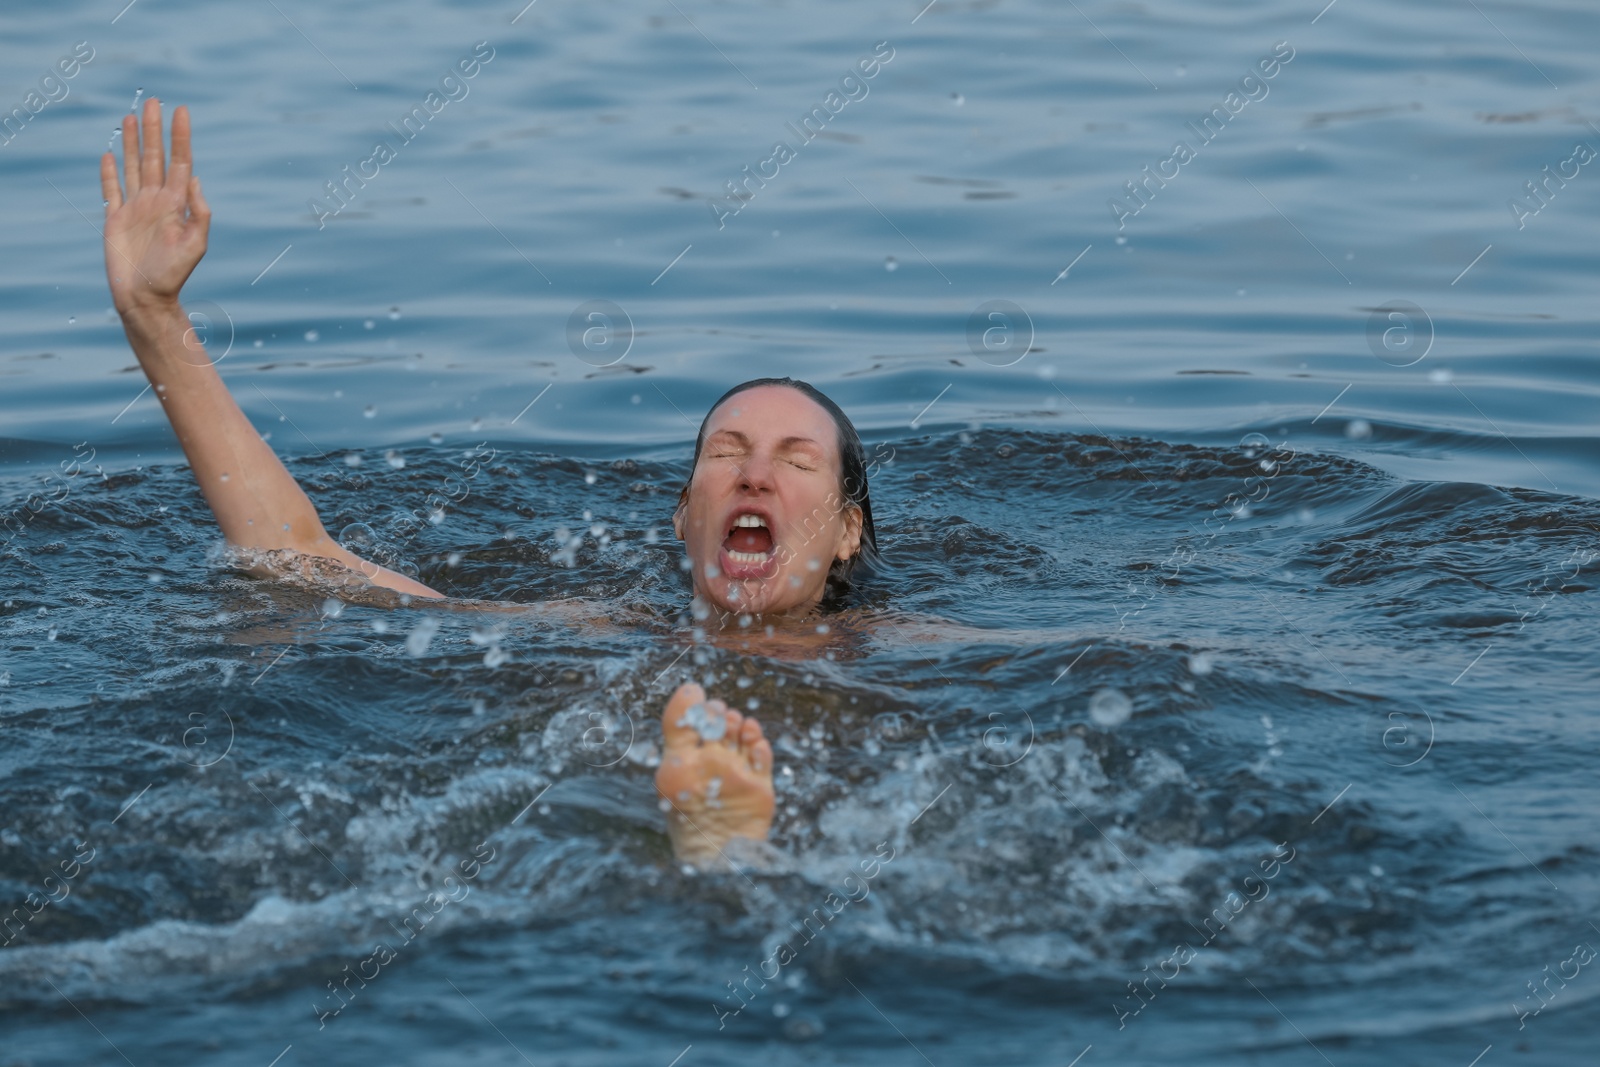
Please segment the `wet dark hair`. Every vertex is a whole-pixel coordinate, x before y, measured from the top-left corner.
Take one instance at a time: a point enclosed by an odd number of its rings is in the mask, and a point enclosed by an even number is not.
[[[767,377],[749,380],[731,388],[711,405],[698,431],[688,478],[680,494],[678,508],[684,507],[702,449],[710,417],[724,402],[745,391],[762,386],[780,386],[790,388],[813,400],[826,411],[835,424],[841,464],[841,487],[845,500],[859,508],[863,517],[859,549],[847,560],[835,559],[830,568],[822,603],[832,606],[848,592],[853,575],[860,564],[870,566],[880,560],[872,514],[864,446],[851,420],[835,402],[809,383],[787,377]]]

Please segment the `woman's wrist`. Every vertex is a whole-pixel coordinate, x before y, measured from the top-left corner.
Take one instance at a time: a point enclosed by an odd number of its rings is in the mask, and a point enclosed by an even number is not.
[[[209,367],[212,362],[199,335],[177,300],[146,300],[119,311],[130,344],[146,372],[169,372],[185,367]]]
[[[186,320],[178,297],[141,296],[124,302],[116,301],[116,309],[125,326],[137,327],[144,330],[152,326],[158,326],[175,318]]]

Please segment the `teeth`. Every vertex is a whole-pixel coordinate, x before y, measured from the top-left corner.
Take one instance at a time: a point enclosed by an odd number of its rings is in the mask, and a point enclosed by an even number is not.
[[[736,563],[750,565],[758,565],[767,562],[771,557],[771,553],[747,552],[731,550],[727,550],[729,559]],[[767,522],[757,514],[741,514],[734,520],[732,530],[744,528],[757,529],[767,529]]]

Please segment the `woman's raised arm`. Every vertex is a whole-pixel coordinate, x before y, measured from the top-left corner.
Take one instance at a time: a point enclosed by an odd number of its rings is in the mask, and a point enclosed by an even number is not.
[[[168,417],[201,488],[228,542],[236,547],[264,551],[277,550],[334,560],[376,585],[417,596],[442,597],[426,585],[355,556],[329,537],[308,497],[238,407],[214,367],[179,303],[180,290],[205,252],[211,213],[193,171],[188,110],[180,106],[173,114],[170,168],[166,164],[160,103],[153,98],[145,102],[141,124],[130,114],[123,119],[126,194],[119,182],[114,153],[101,157],[102,190],[106,205],[104,240],[108,279],[128,340]]]

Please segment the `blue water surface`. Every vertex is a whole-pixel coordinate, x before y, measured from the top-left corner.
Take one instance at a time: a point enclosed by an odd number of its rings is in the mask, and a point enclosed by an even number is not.
[[[0,537],[0,924],[0,1063],[660,1063],[1577,1064],[1592,1059],[1599,937],[1593,568],[1600,524],[1595,301],[1600,134],[1591,4],[1112,2],[707,3],[71,0],[7,11],[0,58],[6,256],[0,260]],[[889,564],[861,605],[868,643],[808,664],[690,642],[665,623],[597,633],[448,617],[427,623],[241,578],[215,562],[218,533],[111,311],[101,251],[97,160],[129,106],[149,95],[192,108],[197,167],[216,218],[185,302],[240,406],[308,488],[330,530],[465,597],[602,599],[668,621],[687,598],[667,520],[705,407],[738,380],[787,373],[825,389],[894,460],[873,483]],[[760,698],[779,743],[781,871],[687,875],[672,865],[650,789],[651,713],[687,677]],[[881,840],[898,849],[876,888],[735,1016],[732,988]],[[484,841],[496,851],[471,893],[410,939],[395,927]],[[478,446],[496,453],[464,501],[418,533],[402,527]],[[330,988],[388,937],[405,944],[337,1015]],[[38,912],[25,903],[73,866],[67,894]],[[946,620],[937,640],[896,636],[908,618]]]

